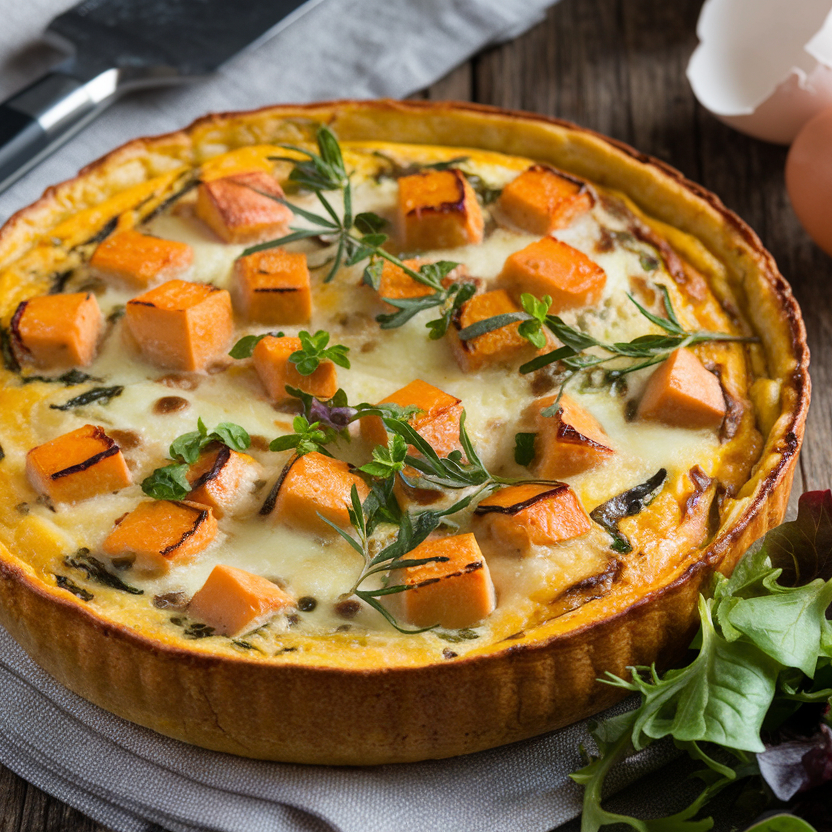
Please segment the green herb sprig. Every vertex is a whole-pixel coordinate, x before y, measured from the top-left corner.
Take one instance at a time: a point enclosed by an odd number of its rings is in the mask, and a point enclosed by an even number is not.
[[[339,344],[328,346],[331,336],[326,330],[318,330],[314,335],[302,329],[297,335],[301,343],[301,347],[289,355],[289,361],[294,364],[300,374],[306,376],[310,375],[316,371],[321,363],[327,360],[348,370],[351,365],[347,355],[349,348]],[[243,359],[251,357],[257,344],[267,337],[284,337],[284,332],[270,332],[258,335],[247,335],[237,341],[228,354],[234,359]]]
[[[459,425],[459,443],[462,450],[456,450],[441,458],[433,448],[409,423],[410,411],[418,408],[400,408],[394,405],[375,406],[363,404],[356,408],[354,419],[376,416],[381,418],[389,434],[387,446],[377,446],[373,452],[373,460],[357,469],[370,483],[371,491],[362,505],[357,489],[353,487],[348,511],[353,535],[318,514],[363,558],[363,566],[353,586],[344,594],[344,598],[355,596],[366,602],[386,618],[390,624],[404,634],[424,631],[403,628],[378,598],[410,589],[406,584],[389,585],[388,580],[392,571],[435,561],[442,561],[446,558],[409,559],[405,557],[444,522],[501,485],[525,482],[549,482],[540,480],[502,478],[490,473],[477,453],[466,428],[466,413],[462,412]],[[439,510],[403,511],[395,496],[394,487],[397,477],[412,488],[447,489],[467,492],[450,506]],[[375,554],[373,533],[383,522],[398,527],[395,539]],[[382,587],[367,590],[363,585],[372,575],[383,575]]]
[[[394,481],[392,477],[375,484],[362,505],[356,485],[351,488],[351,503],[348,507],[350,523],[355,532],[355,537],[320,514],[318,516],[334,529],[363,559],[363,566],[353,586],[344,594],[343,599],[355,596],[364,601],[379,613],[399,632],[410,634],[421,633],[434,627],[408,628],[402,626],[388,608],[380,602],[379,598],[410,590],[411,586],[402,584],[389,585],[388,580],[392,571],[430,563],[448,561],[447,557],[407,558],[408,554],[425,540],[440,524],[443,518],[461,510],[472,502],[479,494],[470,494],[442,511],[403,512],[393,492]],[[395,539],[374,555],[372,544],[372,533],[381,522],[391,523],[399,527]],[[374,575],[383,575],[382,587],[374,589],[363,588],[363,584]],[[391,438],[390,448],[392,456],[395,442]]]
[[[739,780],[764,774],[755,755],[778,748],[764,745],[761,732],[771,739],[807,703],[829,703],[832,690],[832,626],[825,616],[832,603],[832,493],[812,491],[801,498],[797,520],[769,532],[760,551],[746,555],[729,579],[717,573],[710,596],[699,598],[701,629],[693,644],[697,656],[688,665],[659,675],[654,667],[632,667],[629,681],[609,674],[604,681],[642,696],[638,709],[611,719],[592,729],[600,754],[571,777],[585,787],[581,832],[595,832],[607,824],[623,823],[641,832],[701,832],[711,828],[711,819],[693,819],[716,793]],[[706,767],[696,774],[707,786],[688,808],[671,817],[648,821],[609,812],[600,803],[605,776],[616,762],[666,736]],[[817,782],[808,762],[791,754],[788,772],[781,774],[792,792]]]
[[[315,372],[323,361],[328,360],[340,367],[349,369],[351,365],[346,355],[349,351],[348,347],[339,344],[328,347],[330,336],[328,332],[319,329],[313,336],[306,331],[300,331],[298,335],[301,342],[301,348],[289,355],[289,361],[294,364],[301,375],[308,376]]]
[[[530,373],[556,362],[561,362],[567,371],[567,377],[612,361],[619,361],[618,365],[605,371],[608,382],[616,382],[628,374],[663,362],[677,349],[713,341],[749,343],[757,342],[758,338],[706,331],[686,331],[675,314],[667,287],[659,283],[666,317],[657,316],[647,310],[628,292],[628,297],[646,319],[663,330],[664,334],[649,334],[640,336],[629,342],[605,343],[574,327],[567,325],[559,316],[548,314],[552,302],[551,297],[545,296],[540,300],[529,294],[521,295],[522,312],[506,313],[479,321],[458,332],[460,340],[466,341],[516,322],[521,322],[519,333],[540,350],[547,345],[543,329],[548,329],[563,345],[522,365],[519,371],[524,374]],[[587,352],[592,349],[599,350],[606,355]]]
[[[301,456],[314,452],[322,453],[327,456],[332,456],[325,446],[334,441],[338,435],[336,431],[329,427],[323,425],[318,421],[310,423],[306,416],[300,415],[293,419],[293,433],[278,437],[271,442],[269,446],[270,451],[279,452],[294,449],[297,456]]]
[[[312,224],[313,228],[290,227],[291,234],[246,249],[242,256],[314,237],[323,239],[334,252],[326,261],[331,266],[323,282],[331,282],[342,265],[353,266],[368,260],[363,275],[364,283],[379,291],[383,261],[387,261],[399,268],[412,279],[433,291],[421,297],[401,299],[385,298],[398,312],[378,315],[377,320],[384,330],[401,326],[423,309],[441,307],[440,317],[427,324],[432,339],[441,338],[445,333],[452,315],[476,291],[471,284],[455,282],[446,287],[442,282],[458,264],[448,261],[424,264],[416,271],[383,248],[388,238],[381,230],[387,225],[383,218],[372,212],[354,214],[352,186],[337,139],[329,127],[321,124],[316,135],[318,153],[292,145],[283,145],[307,158],[299,161],[293,157],[273,157],[277,160],[293,162],[294,167],[288,179],[301,187],[314,193],[325,212],[321,214],[304,209],[282,198],[261,192],[265,196],[281,203]],[[327,191],[341,191],[343,195],[343,211],[339,213],[326,195]]]
[[[169,458],[173,460],[172,464],[155,469],[142,483],[142,489],[145,494],[155,499],[166,500],[181,500],[192,490],[187,478],[188,470],[197,460],[202,450],[215,441],[237,451],[245,451],[251,446],[250,435],[240,426],[233,423],[224,422],[217,425],[213,431],[209,431],[200,417],[197,430],[183,434],[174,439],[169,449]]]

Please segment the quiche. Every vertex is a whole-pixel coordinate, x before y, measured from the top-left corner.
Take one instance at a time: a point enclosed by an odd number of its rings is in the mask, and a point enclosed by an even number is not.
[[[40,664],[71,689],[114,713],[189,743],[251,757],[307,763],[370,764],[440,758],[498,746],[565,725],[612,705],[622,692],[597,680],[635,665],[667,665],[680,656],[696,626],[696,600],[715,570],[729,571],[748,545],[783,518],[809,400],[806,337],[792,293],[754,233],[710,195],[662,164],[589,131],[556,120],[470,105],[417,102],[339,102],[206,117],[180,133],[130,142],[15,215],[0,233],[0,307],[4,365],[0,397],[0,620]]]

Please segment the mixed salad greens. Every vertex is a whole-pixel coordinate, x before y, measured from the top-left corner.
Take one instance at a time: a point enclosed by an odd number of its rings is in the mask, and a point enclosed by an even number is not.
[[[659,675],[655,667],[633,667],[628,681],[610,675],[606,682],[641,694],[640,707],[595,725],[591,732],[598,750],[572,778],[585,787],[581,832],[594,832],[609,824],[620,824],[642,832],[705,832],[713,827],[713,817],[703,817],[712,798],[729,788],[748,810],[748,818],[777,808],[786,811],[753,826],[754,832],[808,832],[832,830],[832,623],[832,491],[807,492],[800,498],[797,519],[783,524],[765,535],[761,546],[744,557],[730,578],[717,574],[708,597],[699,597],[701,627],[692,645],[689,664]],[[644,820],[606,810],[601,804],[606,775],[617,762],[663,738],[671,738],[678,748],[703,765],[694,775],[705,786],[695,800],[680,812],[664,818]]]

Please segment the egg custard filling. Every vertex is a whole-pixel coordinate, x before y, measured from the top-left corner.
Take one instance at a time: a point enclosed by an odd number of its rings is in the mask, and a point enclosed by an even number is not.
[[[78,213],[7,270],[1,287],[5,362],[0,413],[0,541],[48,585],[57,586],[102,616],[150,638],[209,652],[316,665],[409,666],[485,653],[543,624],[561,633],[621,609],[696,560],[743,496],[779,403],[779,383],[768,378],[765,354],[739,311],[709,285],[707,252],[691,237],[644,217],[626,197],[531,160],[483,150],[351,141],[340,146],[325,128],[314,146],[256,145],[216,156],[194,169],[175,169]]]

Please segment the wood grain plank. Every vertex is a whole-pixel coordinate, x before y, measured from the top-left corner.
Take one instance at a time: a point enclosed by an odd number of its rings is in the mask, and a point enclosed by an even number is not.
[[[461,101],[472,101],[473,89],[473,67],[471,62],[466,62],[435,83],[425,91],[425,97],[432,100]]]
[[[27,789],[31,788],[23,779],[4,767],[0,765],[0,832],[17,832],[22,828],[23,808]]]
[[[4,767],[0,766],[0,832],[112,832],[108,829],[69,806],[47,794]]]

